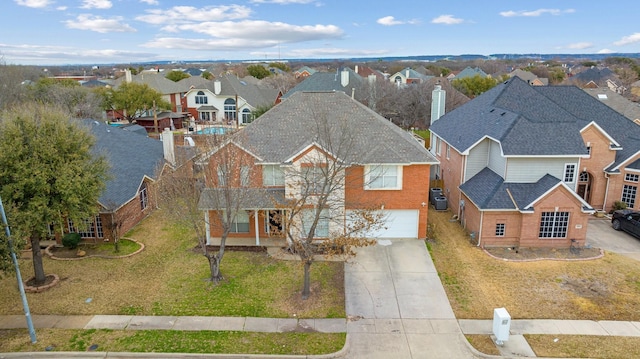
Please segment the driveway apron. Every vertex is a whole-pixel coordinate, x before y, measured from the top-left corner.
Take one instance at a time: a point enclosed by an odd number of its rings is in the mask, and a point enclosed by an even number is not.
[[[349,358],[474,358],[457,322],[432,260],[422,240],[403,239],[401,240],[379,240],[377,245],[359,249],[356,256],[345,265],[345,282],[346,310],[348,318],[347,330],[350,350]]]

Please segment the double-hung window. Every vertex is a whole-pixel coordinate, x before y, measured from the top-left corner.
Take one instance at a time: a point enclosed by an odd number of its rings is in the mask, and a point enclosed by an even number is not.
[[[318,195],[323,193],[323,189],[324,181],[325,177],[324,172],[322,167],[314,165],[309,166],[302,167],[305,194],[310,195]]]
[[[148,206],[148,195],[147,186],[146,182],[143,182],[140,188],[139,193],[139,198],[140,202],[141,210],[145,210]]]
[[[564,182],[568,183],[572,183],[575,182],[576,169],[577,165],[573,163],[569,164],[565,164],[564,178]]]
[[[402,185],[402,167],[397,165],[376,165],[372,166],[369,166],[367,170],[366,183],[366,189],[401,189]]]
[[[247,211],[242,210],[235,213],[235,219],[230,225],[230,233],[249,233],[249,215]]]
[[[318,216],[318,220],[313,234],[313,238],[325,238],[329,236],[329,211],[326,209],[322,209],[318,214],[316,209],[307,209],[302,211],[301,216],[303,236],[308,236],[310,232],[317,215]]]
[[[284,178],[284,169],[278,165],[263,165],[263,185],[269,187],[280,186],[284,186],[285,183]]]

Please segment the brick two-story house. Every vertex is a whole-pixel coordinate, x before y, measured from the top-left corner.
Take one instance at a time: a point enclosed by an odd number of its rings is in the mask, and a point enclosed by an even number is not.
[[[636,124],[576,87],[570,86],[533,87],[515,76],[433,122],[431,126],[431,152],[442,162],[431,175],[443,181],[443,189],[452,210],[472,235],[480,246],[569,246],[572,240],[585,241],[589,215],[597,210],[610,211],[616,201],[622,201],[632,208],[640,208],[636,196],[640,173],[640,127]]]
[[[284,237],[274,216],[278,216],[278,202],[296,197],[303,189],[298,186],[294,175],[308,167],[309,172],[339,163],[340,189],[333,191],[337,205],[327,209],[327,216],[319,223],[315,233],[320,239],[330,232],[340,231],[353,211],[363,208],[379,210],[385,217],[385,227],[367,234],[375,238],[425,238],[429,196],[429,175],[432,165],[438,164],[433,155],[409,133],[401,129],[342,92],[299,92],[295,93],[234,135],[208,157],[206,187],[199,204],[210,224],[206,237],[209,243],[220,237],[221,231],[217,214],[226,208],[215,201],[221,190],[219,174],[222,150],[231,148],[237,164],[240,179],[246,174],[255,173],[244,180],[238,180],[235,185],[245,193],[229,237],[230,243],[236,238],[254,238],[257,245],[265,238]],[[313,180],[307,179],[306,192],[314,185]],[[317,162],[318,158],[332,161]]]

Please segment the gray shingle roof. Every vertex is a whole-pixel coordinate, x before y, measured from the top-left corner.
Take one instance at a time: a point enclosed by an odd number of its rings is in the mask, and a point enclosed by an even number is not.
[[[119,207],[135,197],[145,175],[152,179],[156,179],[156,171],[164,162],[163,146],[161,142],[143,135],[116,127],[110,126],[102,122],[90,120],[84,120],[85,124],[89,127],[97,139],[92,151],[97,155],[105,155],[111,166],[110,172],[111,178],[106,184],[106,188],[98,202],[107,207]]]
[[[640,104],[632,101],[606,87],[602,87],[598,88],[584,88],[583,90],[591,96],[597,99],[602,103],[607,105],[631,120],[640,120]]]
[[[515,77],[490,90],[464,105],[446,114],[433,124],[430,129],[462,154],[487,135],[500,142],[505,156],[521,155],[528,156],[586,155],[587,151],[579,131],[593,121],[623,146],[623,150],[617,152],[615,166],[640,149],[640,127],[575,86],[530,86],[519,78]]]
[[[214,210],[228,207],[227,200],[227,190],[231,198],[232,205],[240,209],[244,209],[248,210],[257,208],[262,209],[267,209],[269,208],[276,209],[277,205],[285,202],[284,195],[284,189],[276,189],[244,188],[232,189],[212,188],[205,188],[200,196],[198,204],[198,209],[203,210]]]
[[[436,159],[408,133],[342,92],[297,92],[261,116],[236,135],[234,141],[258,157],[265,163],[284,163],[310,145],[317,143],[347,163],[368,164],[366,163],[384,164],[437,163]]]
[[[252,107],[269,106],[274,105],[280,93],[278,89],[262,88],[254,84],[241,80],[234,74],[226,74],[206,84],[206,87],[200,87],[209,89],[213,93],[215,93],[215,81],[220,81],[221,89],[219,96],[235,97],[236,95],[242,98],[249,103]]]
[[[132,82],[146,84],[153,89],[159,92],[164,95],[179,93],[183,92],[181,90],[182,86],[178,85],[179,84],[168,79],[161,73],[141,73],[143,74],[133,75],[132,78]],[[125,77],[121,77],[115,81],[114,87],[116,87],[120,85],[126,81]]]
[[[559,179],[547,174],[534,183],[507,183],[497,174],[488,168],[485,168],[475,176],[460,186],[461,191],[475,204],[482,210],[526,210],[529,205],[545,193],[561,182]]]
[[[316,72],[309,76],[303,81],[290,90],[282,96],[282,99],[288,98],[293,94],[300,91],[307,92],[320,92],[341,91],[351,96],[352,89],[356,89],[362,85],[364,81],[362,77],[349,68],[345,68],[334,72]],[[344,69],[348,72],[349,80],[347,86],[342,86],[341,81],[341,73]]]

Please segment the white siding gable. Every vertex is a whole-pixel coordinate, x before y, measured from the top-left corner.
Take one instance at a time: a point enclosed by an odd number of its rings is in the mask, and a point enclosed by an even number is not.
[[[549,174],[561,180],[564,178],[565,165],[569,163],[574,163],[579,166],[579,158],[575,157],[541,158],[508,158],[507,163],[507,168],[505,180],[507,182],[530,183],[535,182],[545,175]]]
[[[489,157],[490,139],[485,138],[470,150],[467,159],[465,171],[464,182],[468,181],[470,179],[478,173],[488,165]]]

